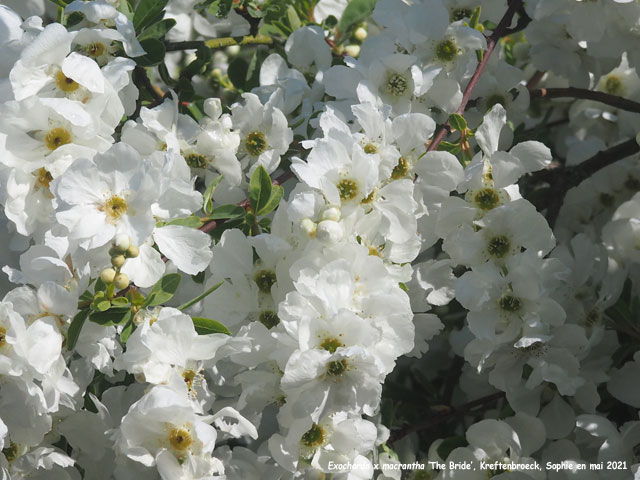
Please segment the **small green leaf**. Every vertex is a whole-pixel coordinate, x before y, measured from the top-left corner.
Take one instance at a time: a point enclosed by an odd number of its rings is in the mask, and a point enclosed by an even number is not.
[[[230,335],[231,333],[226,326],[219,322],[215,320],[207,318],[201,317],[192,317],[196,332],[200,335],[204,335],[216,333],[222,333]]]
[[[89,314],[90,310],[89,309],[85,309],[79,311],[74,317],[68,329],[67,334],[67,339],[66,344],[68,351],[72,350],[75,346],[79,337],[82,328]]]
[[[479,6],[474,9],[470,19],[469,25],[470,27],[475,29],[479,23],[480,13],[481,15],[481,7]]]
[[[276,185],[272,185],[271,195],[265,205],[260,209],[255,212],[258,216],[266,215],[271,212],[276,208],[283,196],[284,192],[283,186]]]
[[[243,207],[236,205],[231,204],[227,204],[216,207],[208,217],[213,220],[224,219],[233,219],[245,217],[246,211]]]
[[[189,227],[192,228],[196,228],[196,229],[201,227],[203,223],[201,219],[194,215],[188,217],[178,218],[165,223],[166,222],[157,222],[162,224],[157,226],[175,225]]]
[[[165,303],[173,297],[180,283],[181,275],[177,273],[173,273],[164,276],[153,286],[143,306],[157,306]]]
[[[207,187],[203,195],[203,212],[207,215],[212,214],[213,210],[213,203],[212,196],[218,184],[219,184],[223,177],[224,176],[220,175]]]
[[[194,60],[181,71],[180,76],[185,77],[191,79],[195,75],[203,73],[204,69],[205,69],[207,64],[211,61],[212,57],[211,51],[204,43],[198,47],[196,53],[196,59]]]
[[[134,330],[133,318],[131,318],[126,324],[123,329],[120,335],[120,339],[123,344],[127,344],[126,343],[131,334]]]
[[[116,297],[112,299],[111,303],[116,306],[124,306],[129,304],[129,300],[127,298],[123,297]]]
[[[126,323],[132,315],[131,309],[128,307],[115,307],[108,310],[100,312],[95,312],[89,315],[89,320],[95,323],[106,326],[117,325],[117,324]]]
[[[246,86],[247,80],[247,74],[249,67],[247,61],[240,57],[237,57],[229,64],[227,72],[229,79],[237,89],[244,90]]]
[[[107,310],[111,307],[111,302],[108,300],[105,300],[101,301],[96,304],[96,308],[101,312],[103,312]]]
[[[156,39],[162,39],[168,32],[172,28],[176,25],[176,20],[169,18],[170,19],[165,19],[146,28],[145,28],[143,32],[139,34],[137,38],[140,41],[151,38]]]
[[[269,175],[262,165],[259,165],[251,176],[250,183],[250,189],[249,196],[250,204],[254,212],[257,212],[263,209],[268,203],[271,197],[272,185]]]
[[[289,5],[287,9],[287,17],[292,30],[294,31],[300,28],[301,28],[302,24],[298,15],[295,9],[292,5]]]
[[[141,0],[135,11],[133,19],[133,24],[136,32],[141,32],[146,26],[151,25],[156,18],[162,15],[164,9],[168,2],[168,0]]]
[[[141,41],[140,44],[147,54],[135,58],[136,63],[141,66],[148,67],[155,66],[161,63],[165,56],[166,50],[163,42],[154,38],[148,38]]]
[[[455,154],[459,153],[461,150],[461,146],[458,144],[445,141],[442,141],[438,146],[437,150],[442,151],[446,151],[450,153]]]
[[[452,129],[462,132],[466,131],[467,127],[467,123],[463,116],[456,113],[454,113],[449,116],[449,123]]]
[[[178,310],[184,310],[188,308],[203,299],[214,291],[221,286],[224,282],[224,280],[223,280],[207,290],[205,292],[189,301],[183,304],[178,307]]]

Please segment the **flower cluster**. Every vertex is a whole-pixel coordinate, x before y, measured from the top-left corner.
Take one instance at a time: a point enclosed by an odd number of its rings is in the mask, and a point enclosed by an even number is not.
[[[39,4],[0,6],[0,242],[4,275],[0,305],[0,470],[4,479],[172,480],[321,478],[399,480],[403,464],[424,467],[401,475],[414,479],[564,478],[580,467],[614,462],[615,470],[594,469],[589,478],[629,478],[640,475],[640,433],[638,377],[640,373],[640,203],[638,54],[634,49],[640,5],[626,0],[375,0],[138,0],[54,1],[57,11]],[[546,473],[544,464],[572,466]]]

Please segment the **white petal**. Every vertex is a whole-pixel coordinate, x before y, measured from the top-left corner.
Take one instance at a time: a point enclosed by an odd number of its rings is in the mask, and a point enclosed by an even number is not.
[[[175,225],[167,225],[167,226],[155,229],[153,236],[161,252],[176,265],[177,268],[186,273],[194,275],[204,270],[209,264],[212,258],[213,254],[210,248],[211,242],[211,238],[205,233],[199,230],[183,226]]]

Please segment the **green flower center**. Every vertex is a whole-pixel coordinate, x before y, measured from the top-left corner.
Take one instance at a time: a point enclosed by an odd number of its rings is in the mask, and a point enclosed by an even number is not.
[[[483,188],[477,192],[474,196],[474,202],[479,209],[486,210],[490,210],[494,208],[498,205],[500,200],[499,195],[493,188]]]
[[[490,255],[497,258],[501,258],[505,256],[509,252],[510,248],[510,243],[508,238],[504,236],[497,236],[490,239],[488,245],[487,250]]]
[[[127,202],[121,197],[116,195],[114,195],[108,198],[103,207],[103,211],[104,210],[109,220],[113,222],[119,220],[121,216],[125,214],[128,208]]]
[[[453,60],[457,55],[459,50],[454,40],[452,39],[444,40],[437,45],[435,51],[437,59],[443,62],[449,62]]]
[[[341,200],[346,201],[351,200],[357,196],[358,192],[358,188],[357,184],[354,180],[348,179],[342,179],[337,185],[337,187]]]
[[[334,353],[339,347],[343,347],[344,345],[341,341],[336,338],[326,338],[321,342],[319,346],[323,349],[329,351],[330,353]]]
[[[72,79],[66,76],[61,70],[57,72],[55,79],[57,87],[61,90],[66,93],[71,93],[79,88],[79,84]]]
[[[367,143],[363,148],[366,154],[374,154],[378,152],[378,149],[376,145],[372,143]]]
[[[106,48],[104,44],[99,42],[95,42],[88,45],[87,45],[85,50],[87,54],[91,57],[95,58],[100,56],[104,54]]]
[[[7,331],[5,327],[1,327],[0,325],[0,348],[4,347],[6,344],[6,333]]]
[[[259,131],[253,131],[247,135],[245,142],[245,147],[248,153],[252,156],[256,157],[264,153],[267,149],[267,140],[265,134]]]
[[[44,142],[47,148],[52,151],[56,150],[60,146],[71,143],[72,139],[70,132],[64,128],[60,127],[56,127],[49,131],[45,136]]]
[[[276,312],[272,311],[264,311],[260,313],[259,321],[268,329],[270,329],[276,326],[281,322]]]
[[[343,375],[347,368],[347,359],[336,361],[332,361],[327,364],[326,373],[331,376],[337,377]]]
[[[458,21],[463,19],[466,18],[471,18],[471,17],[473,13],[472,9],[468,8],[456,8],[451,11],[450,17],[452,22]]]
[[[609,75],[605,81],[604,85],[604,89],[606,93],[613,95],[619,95],[621,92],[622,94],[623,86],[622,82],[619,77],[613,75]]]
[[[193,442],[193,439],[190,434],[186,429],[182,428],[175,428],[170,431],[169,436],[169,442],[172,449],[179,452],[183,452],[189,448]]]
[[[193,153],[186,156],[185,159],[188,165],[192,168],[204,168],[208,165],[209,161],[206,155],[195,153]]]
[[[386,86],[386,92],[395,97],[398,97],[403,95],[407,92],[409,85],[407,78],[403,75],[394,72],[388,75]]]
[[[404,157],[400,157],[397,164],[393,169],[391,175],[391,179],[397,180],[405,177],[409,170],[409,164]]]
[[[274,271],[268,270],[262,270],[255,274],[254,279],[261,293],[271,293],[271,288],[276,282],[276,275]]]
[[[300,442],[304,445],[311,448],[315,448],[320,446],[324,443],[325,437],[325,432],[323,428],[314,422],[310,429],[302,435]]]
[[[505,311],[510,312],[515,312],[519,310],[522,306],[521,300],[518,297],[508,294],[501,297],[498,302],[500,308]]]

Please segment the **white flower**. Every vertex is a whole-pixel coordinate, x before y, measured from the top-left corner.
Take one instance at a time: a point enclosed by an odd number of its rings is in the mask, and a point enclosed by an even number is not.
[[[56,219],[68,229],[70,238],[87,248],[94,248],[104,245],[120,233],[129,235],[136,246],[141,243],[152,233],[155,223],[150,210],[152,204],[157,198],[153,180],[148,175],[148,166],[130,146],[121,143],[115,145],[108,151],[95,157],[94,161],[81,159],[75,162],[62,177],[56,180],[53,190],[57,200]]]

